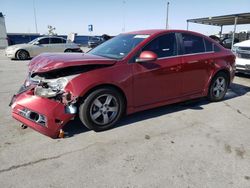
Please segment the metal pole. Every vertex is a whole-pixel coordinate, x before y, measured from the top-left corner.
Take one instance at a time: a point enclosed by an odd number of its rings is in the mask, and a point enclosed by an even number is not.
[[[35,0],[33,0],[33,5],[34,13],[35,25],[36,33],[38,33],[37,23],[36,14],[35,4]]]
[[[168,26],[169,12],[169,4],[171,3],[167,2],[167,6],[166,19],[166,29],[170,28]]]
[[[236,16],[235,18],[234,29],[232,39],[231,48],[232,50],[234,42],[235,36],[236,28],[238,17]]]
[[[220,38],[221,40],[222,36],[223,25],[221,25],[220,34]]]
[[[187,19],[187,29],[185,30],[189,30],[189,21]]]
[[[126,28],[125,27],[125,6],[126,2],[127,1],[123,0],[123,23],[122,32],[125,32]]]

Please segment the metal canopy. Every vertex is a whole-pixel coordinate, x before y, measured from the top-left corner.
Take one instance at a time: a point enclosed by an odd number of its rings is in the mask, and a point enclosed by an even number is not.
[[[250,24],[250,13],[241,13],[239,14],[234,14],[221,16],[209,17],[193,19],[188,19],[187,22],[191,22],[201,24],[212,25],[217,26],[234,25],[235,23],[235,18],[237,18],[237,25],[242,24]]]
[[[222,30],[223,26],[228,25],[234,25],[231,48],[233,47],[235,36],[236,29],[236,25],[245,24],[250,24],[250,13],[242,13],[238,14],[234,14],[221,16],[209,17],[193,19],[188,19],[187,22],[187,29],[188,31],[189,24],[190,22],[200,24],[210,25],[219,26],[221,27],[220,36],[220,38],[222,34]]]

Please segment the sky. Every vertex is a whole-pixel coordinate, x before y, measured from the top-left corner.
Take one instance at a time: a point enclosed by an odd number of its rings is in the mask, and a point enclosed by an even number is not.
[[[208,0],[204,1],[200,0],[66,0],[68,1],[60,0],[0,0],[0,10],[5,16],[5,20],[7,33],[36,33],[34,14],[34,6],[36,11],[37,24],[38,28],[38,33],[43,34],[47,33],[47,26],[51,25],[56,28],[56,33],[61,34],[78,33],[78,35],[89,35],[88,29],[88,25],[92,24],[94,29],[91,35],[99,35],[104,34],[115,35],[124,32],[147,29],[164,29],[166,26],[166,12],[167,2],[170,1],[169,10],[169,29],[186,29],[186,19],[225,15],[230,14],[250,12],[250,0]],[[216,26],[209,26],[191,23],[188,29],[208,35],[213,34],[217,34],[221,29]],[[241,25],[237,27],[237,31],[250,30],[250,25]],[[226,26],[222,31],[227,32],[233,30],[233,26]]]

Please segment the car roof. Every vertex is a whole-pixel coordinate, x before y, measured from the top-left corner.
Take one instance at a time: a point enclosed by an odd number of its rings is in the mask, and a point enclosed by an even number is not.
[[[48,38],[58,38],[66,40],[65,38],[56,36],[41,36],[43,37],[38,37],[39,39]]]
[[[128,32],[124,34],[129,34],[144,35],[154,35],[166,33],[173,32],[181,32],[193,34],[198,35],[203,35],[201,34],[196,32],[185,30],[181,30],[173,29],[169,30],[165,29],[153,29],[149,30],[143,30]]]

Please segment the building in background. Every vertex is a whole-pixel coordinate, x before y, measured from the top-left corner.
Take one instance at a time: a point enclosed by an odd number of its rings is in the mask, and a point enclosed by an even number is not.
[[[2,12],[0,12],[0,49],[2,48],[6,48],[8,46],[7,35],[5,21],[4,14],[3,16]]]

